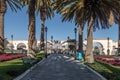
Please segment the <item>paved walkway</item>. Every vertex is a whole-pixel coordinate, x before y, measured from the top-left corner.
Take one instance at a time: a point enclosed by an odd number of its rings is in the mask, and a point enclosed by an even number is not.
[[[60,54],[54,54],[50,55],[47,59],[45,59],[37,64],[38,65],[34,65],[36,66],[30,70],[23,78],[19,79],[20,80],[104,80],[104,79],[97,75],[89,69],[83,64],[80,62],[76,60],[73,59],[75,58],[71,58],[67,56]],[[17,79],[19,78],[15,79],[15,80],[19,80]]]

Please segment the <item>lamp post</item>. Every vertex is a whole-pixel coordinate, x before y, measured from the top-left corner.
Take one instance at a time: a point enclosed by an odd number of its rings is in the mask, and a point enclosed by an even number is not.
[[[108,46],[106,47],[108,47],[107,52],[108,56],[110,54],[109,45],[109,37],[107,38],[108,42]]]
[[[68,41],[68,55],[69,53],[69,43],[70,37],[69,36],[67,37]]]
[[[11,46],[11,51],[12,49],[11,53],[13,53],[13,35],[11,35],[11,41],[12,45]]]
[[[77,28],[74,28],[75,38],[75,61],[76,59],[76,40],[77,34],[76,36],[77,30]]]
[[[45,58],[47,58],[47,31],[48,29],[46,25],[45,29],[46,35],[46,49],[45,54]]]

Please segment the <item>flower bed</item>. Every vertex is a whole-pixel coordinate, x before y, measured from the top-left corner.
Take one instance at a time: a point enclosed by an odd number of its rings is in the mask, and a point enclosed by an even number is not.
[[[120,66],[120,58],[116,58],[113,56],[95,56],[95,60],[107,63],[112,64],[110,65]]]
[[[0,57],[0,62],[6,61],[18,58],[26,56],[26,54],[1,54]]]

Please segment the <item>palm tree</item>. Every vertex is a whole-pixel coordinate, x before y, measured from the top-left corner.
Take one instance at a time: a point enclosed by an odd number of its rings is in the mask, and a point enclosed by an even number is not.
[[[36,34],[35,20],[35,7],[36,1],[34,0],[30,0],[28,9],[29,21],[28,29],[29,33],[28,42],[28,50],[29,48],[28,53],[33,55],[30,56],[33,58],[37,57],[36,56],[35,53],[37,41],[36,43],[36,37],[34,36],[36,36],[35,32]]]
[[[52,8],[51,2],[52,4],[51,0],[37,0],[37,4],[38,2],[37,7],[37,9],[36,7],[37,12],[40,16],[41,22],[41,32],[40,45],[40,50],[43,51],[44,51],[44,44],[45,46],[44,41],[44,34],[45,22],[46,18],[50,18],[51,19],[54,15]]]
[[[21,9],[20,6],[21,6],[19,1],[17,0],[0,0],[0,52],[4,52],[4,18],[7,8],[7,2],[8,4],[12,10],[16,12],[18,10],[16,9]]]
[[[36,46],[37,40],[36,42],[35,31],[36,33],[35,28],[35,11],[37,11],[37,13],[42,12],[44,13],[41,13],[42,24],[43,26],[41,30],[43,31],[43,36],[42,37],[44,41],[44,20],[45,18],[43,17],[47,17],[46,16],[50,18],[51,18],[51,15],[48,13],[51,12],[51,7],[49,10],[48,6],[45,5],[51,4],[48,2],[51,0],[21,0],[21,1],[23,5],[24,6],[28,5],[28,9],[29,21],[28,31],[29,31],[28,46],[29,50],[28,48],[28,53],[33,55],[30,56],[34,58],[35,58],[36,54],[35,56]],[[43,6],[44,3],[45,6]],[[45,13],[44,11],[45,8]]]
[[[88,26],[87,41],[86,56],[85,54],[86,60],[86,62],[90,63],[94,63],[93,52],[92,53],[93,45],[93,37],[92,33],[94,29],[94,31],[97,29],[108,29],[110,27],[109,20],[109,16],[111,11],[112,11],[115,22],[119,23],[118,22],[119,19],[118,19],[120,15],[119,16],[119,11],[120,5],[119,0],[111,0],[113,1],[109,0],[65,0],[63,1],[59,0],[55,0],[55,9],[56,9],[58,13],[62,14],[62,21],[72,21],[70,20],[74,19],[75,23],[79,25],[79,24],[83,23],[81,24],[86,25]]]
[[[64,0],[62,3],[60,1],[56,0],[53,4],[55,9],[57,9],[57,13],[63,14],[62,15],[63,17],[62,21],[70,21],[76,16],[76,12],[75,14],[76,11],[74,10],[78,8],[77,7],[76,5],[78,5],[77,1],[78,2],[77,0],[73,1]],[[77,24],[77,22],[75,19],[76,22],[75,22],[78,26],[78,52],[79,50],[82,54],[83,52],[83,24],[78,22]],[[83,1],[81,0],[79,4],[82,8],[83,6]],[[69,5],[73,4],[74,3],[74,5],[73,6],[75,7],[70,6]],[[63,4],[68,4],[68,7],[67,5],[65,5]]]
[[[36,43],[37,45],[36,36],[35,38],[36,34],[36,29],[35,20],[36,22],[35,17],[35,11],[36,7],[35,9],[36,5],[36,2],[38,1],[32,0],[23,0],[25,1],[21,0],[22,5],[24,6],[28,5],[28,11],[27,9],[28,13],[29,21],[28,30],[29,34],[28,39],[28,54],[31,58],[35,58],[36,56],[35,52],[36,50]]]

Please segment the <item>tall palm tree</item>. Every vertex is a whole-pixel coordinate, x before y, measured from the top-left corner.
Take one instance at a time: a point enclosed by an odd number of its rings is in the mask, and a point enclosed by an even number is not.
[[[77,4],[78,1],[77,0],[73,1],[64,0],[62,3],[60,1],[56,0],[55,0],[53,4],[54,5],[54,9],[55,9],[58,11],[56,12],[62,14],[63,18],[62,21],[70,21],[74,18],[75,20],[75,22],[78,26],[78,49],[82,54],[83,52],[83,26],[85,26],[81,23],[77,22],[77,21],[74,17],[76,16],[77,15],[75,9],[77,9],[78,2]],[[83,6],[83,1],[81,0],[79,4],[82,8]],[[71,6],[71,4],[75,4],[73,5],[74,7]]]
[[[29,21],[28,31],[29,31],[28,46],[29,50],[28,48],[28,53],[33,55],[30,56],[34,58],[35,58],[36,54],[35,56],[36,43],[37,43],[35,36],[35,31],[36,33],[35,28],[35,11],[37,11],[37,13],[42,12],[44,13],[39,14],[42,16],[40,16],[42,20],[41,19],[42,23],[42,27],[43,26],[41,30],[42,30],[43,37],[42,35],[43,41],[44,39],[44,20],[46,17],[46,16],[50,18],[51,18],[51,14],[48,13],[51,12],[51,8],[50,10],[47,5],[47,9],[46,6],[47,4],[48,6],[50,0],[21,0],[21,1],[24,6],[28,5],[28,9]],[[45,6],[43,6],[44,3]]]
[[[28,53],[33,55],[30,56],[33,58],[35,58],[36,54],[35,56],[36,45],[37,41],[36,43],[36,36],[35,38],[36,34],[34,33],[36,33],[35,20],[36,22],[35,17],[35,7],[36,1],[34,0],[30,0],[28,9],[29,21],[28,29],[29,33],[28,42],[28,50],[29,48]]]
[[[21,6],[19,1],[17,0],[0,0],[0,52],[4,52],[4,18],[7,8],[7,2],[8,4],[12,10],[16,12],[18,10],[16,9],[21,9]]]
[[[21,0],[22,5],[24,6],[28,5],[28,11],[27,9],[28,13],[29,21],[28,30],[29,34],[28,39],[28,55],[32,57],[33,58],[37,57],[36,56],[36,53],[35,55],[37,41],[36,40],[36,28],[35,21],[36,23],[35,14],[36,5],[37,1],[33,0]]]
[[[93,30],[95,31],[98,27],[98,29],[102,28],[100,29],[106,29],[110,27],[109,20],[109,16],[111,11],[112,11],[115,22],[119,23],[118,22],[119,19],[118,19],[120,15],[119,16],[119,11],[120,5],[119,0],[63,0],[65,1],[58,0],[54,0],[55,2],[55,9],[56,9],[58,13],[62,14],[62,20],[65,21],[71,21],[73,18],[76,24],[80,24],[81,23],[88,26],[87,45],[86,53],[85,58],[86,56],[86,62],[90,63],[94,63],[93,53],[92,51],[93,47],[93,43],[92,38],[93,40],[93,36],[92,34]]]
[[[41,22],[41,31],[40,44],[40,50],[43,51],[44,51],[44,44],[45,46],[44,41],[44,34],[45,22],[46,18],[50,18],[51,19],[54,15],[52,8],[51,2],[52,4],[51,0],[37,0],[37,9],[36,7],[37,12],[40,16]]]

